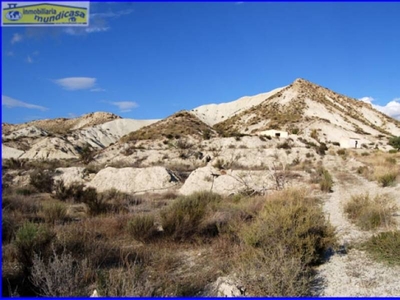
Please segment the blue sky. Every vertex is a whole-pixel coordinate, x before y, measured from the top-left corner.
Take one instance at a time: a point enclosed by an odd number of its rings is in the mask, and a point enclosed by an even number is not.
[[[2,122],[19,123],[35,119],[78,116],[95,111],[109,111],[126,118],[144,119],[165,117],[181,109],[191,109],[203,104],[227,102],[246,95],[253,95],[287,85],[297,78],[304,78],[343,94],[369,102],[390,115],[400,118],[400,3],[285,3],[261,2],[191,3],[99,3],[91,2],[91,25],[86,28],[61,27],[57,28],[2,28]]]

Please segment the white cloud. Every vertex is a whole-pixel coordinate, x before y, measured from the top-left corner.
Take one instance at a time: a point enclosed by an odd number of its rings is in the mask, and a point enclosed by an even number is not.
[[[82,35],[90,33],[103,32],[105,32],[109,30],[109,27],[105,26],[89,25],[90,26],[85,28],[81,27],[69,27],[64,29],[64,33],[71,35]]]
[[[374,98],[370,97],[363,97],[359,99],[360,101],[371,104],[372,102],[373,100],[374,102]]]
[[[89,91],[94,92],[102,92],[107,91],[105,89],[101,88],[94,88]]]
[[[94,13],[90,14],[91,21],[89,27],[69,27],[64,29],[63,32],[67,34],[75,36],[79,35],[83,35],[93,33],[107,32],[110,28],[107,24],[106,18],[117,18],[122,16],[131,14],[133,11],[133,9],[126,9],[126,10],[102,12]]]
[[[8,108],[21,107],[31,109],[37,109],[43,111],[45,111],[49,109],[45,107],[32,104],[17,100],[7,96],[3,95],[2,96],[2,105],[8,107]]]
[[[15,33],[12,38],[11,40],[11,44],[14,44],[18,42],[21,42],[23,38],[23,36],[17,33]]]
[[[9,51],[5,53],[7,57],[8,56],[14,56],[14,52],[13,51]]]
[[[129,112],[134,108],[138,107],[138,104],[136,102],[128,101],[123,101],[119,102],[107,102],[110,104],[117,106],[120,110],[120,112]]]
[[[88,89],[93,88],[96,82],[96,78],[82,77],[68,77],[70,78],[65,78],[54,80],[54,82],[62,87],[67,90],[77,90]]]
[[[371,104],[375,109],[376,109],[389,116],[400,120],[400,98],[398,98],[394,99],[383,106],[379,105],[376,105],[371,102],[375,101],[376,100],[372,97],[363,97],[358,100]]]
[[[119,17],[124,15],[128,15],[132,13],[135,10],[131,9],[125,9],[127,10],[122,10],[114,12],[110,11],[108,12],[98,13],[94,13],[90,14],[90,17],[110,18],[115,17]]]
[[[26,60],[28,63],[33,63],[33,60],[29,54]]]

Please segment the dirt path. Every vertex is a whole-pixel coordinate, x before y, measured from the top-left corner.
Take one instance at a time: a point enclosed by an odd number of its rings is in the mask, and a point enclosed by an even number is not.
[[[317,277],[322,284],[318,294],[321,296],[400,296],[400,286],[399,282],[400,274],[400,267],[390,267],[372,260],[363,252],[356,249],[348,249],[347,247],[364,240],[370,237],[374,232],[362,231],[348,221],[343,211],[344,204],[352,195],[369,192],[372,196],[378,193],[387,193],[393,196],[400,207],[400,201],[399,197],[400,191],[400,187],[386,188],[381,188],[375,182],[371,182],[363,178],[350,169],[354,165],[352,161],[345,161],[341,158],[337,156],[328,156],[324,162],[325,168],[329,170],[334,180],[333,193],[328,195],[324,203],[324,210],[328,217],[332,225],[336,227],[339,242],[347,251],[340,253],[336,253],[331,256],[328,262],[318,267],[317,271],[318,273]]]

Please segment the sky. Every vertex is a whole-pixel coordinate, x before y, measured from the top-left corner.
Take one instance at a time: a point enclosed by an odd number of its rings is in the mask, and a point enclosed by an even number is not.
[[[97,111],[112,112],[124,118],[145,119],[164,118],[182,109],[188,110],[204,104],[229,102],[244,96],[254,95],[288,85],[298,78],[303,78],[342,94],[368,102],[387,114],[400,119],[400,3],[367,2],[363,3],[295,2],[280,3],[268,2],[200,2],[194,3],[90,2],[90,25],[86,27],[23,27],[2,27],[2,122],[21,123],[38,119],[63,117],[70,118]]]

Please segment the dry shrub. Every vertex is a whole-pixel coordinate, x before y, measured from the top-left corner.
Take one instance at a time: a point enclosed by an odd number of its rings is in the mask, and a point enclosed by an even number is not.
[[[123,236],[123,229],[125,225],[120,225],[112,219],[97,219],[93,218],[76,223],[65,225],[58,229],[58,237],[56,245],[59,252],[64,249],[69,252],[73,253],[77,258],[81,259],[88,258],[88,263],[90,268],[94,269],[98,268],[118,265],[120,260],[120,249],[118,243],[118,237]]]
[[[191,195],[177,198],[172,204],[161,212],[162,227],[163,227],[165,235],[170,236],[174,239],[178,240],[187,238],[199,232],[200,226],[207,212],[207,208],[210,204],[219,202],[221,200],[221,196],[210,192],[198,192]]]
[[[53,188],[54,181],[52,175],[50,171],[38,170],[34,170],[30,175],[30,184],[34,187],[40,192],[44,192],[51,193]]]
[[[155,226],[155,219],[154,215],[149,215],[145,214],[147,215],[139,215],[135,216],[129,221],[128,226],[128,230],[131,235],[136,239],[140,241],[148,241],[152,239],[156,236],[158,232],[156,227]]]
[[[334,231],[332,227],[325,218],[317,199],[307,197],[307,190],[290,189],[276,193],[269,197],[263,207],[263,209],[254,223],[243,229],[242,236],[243,240],[250,246],[263,248],[269,245],[280,244],[284,245],[287,252],[288,257],[297,256],[301,257],[303,262],[308,265],[321,262],[325,250],[334,243]]]
[[[383,186],[381,187],[386,187],[394,185],[396,181],[398,174],[398,169],[395,167],[379,166],[375,168],[374,172],[374,176],[377,181]]]
[[[367,193],[352,196],[350,200],[344,205],[344,210],[350,220],[355,224],[364,230],[369,230],[374,229],[380,227],[388,227],[394,223],[393,214],[397,208],[393,201],[389,196],[385,195],[377,195],[373,198]]]
[[[13,214],[6,210],[2,210],[2,239],[3,245],[6,243],[10,243],[14,237],[17,229],[17,223],[13,215]]]
[[[86,286],[85,274],[88,269],[87,262],[85,259],[81,261],[75,259],[71,254],[64,251],[59,255],[53,250],[53,255],[47,260],[46,260],[35,253],[33,260],[33,265],[31,273],[30,280],[39,291],[39,295],[50,297],[88,296],[88,292]]]
[[[55,224],[58,221],[63,221],[66,219],[67,213],[67,209],[65,205],[61,203],[57,202],[50,202],[52,203],[47,203],[43,205],[43,213],[45,221],[51,224]]]
[[[238,262],[235,267],[236,272],[240,274],[239,277],[246,287],[246,294],[250,296],[273,296],[277,297],[288,296],[309,296],[311,283],[312,279],[310,269],[306,267],[299,257],[288,257],[281,245],[261,250],[248,247],[241,254]]]
[[[320,170],[321,174],[321,178],[320,185],[321,190],[325,192],[330,192],[332,191],[333,181],[332,177],[328,171],[327,169],[321,168]]]
[[[107,212],[116,213],[129,212],[129,207],[138,205],[144,202],[142,198],[136,195],[126,194],[128,193],[121,192],[115,189],[111,189],[101,193],[97,196],[101,198],[103,202],[108,203],[106,208]]]
[[[3,210],[13,211],[22,213],[27,218],[34,218],[42,207],[38,198],[31,196],[24,196],[12,194],[3,196],[2,205]]]
[[[358,158],[367,165],[358,168],[357,172],[362,175],[369,180],[372,181],[376,180],[384,187],[391,186],[395,184],[400,173],[399,168],[397,165],[397,159],[390,154],[385,153],[381,152],[374,152],[370,156]]]
[[[152,296],[152,289],[151,284],[148,279],[143,277],[143,266],[137,264],[133,264],[126,268],[114,268],[107,270],[103,270],[100,272],[98,272],[97,279],[97,286],[98,292],[100,296],[109,297],[124,297],[128,296],[132,297],[137,296]]]
[[[389,232],[383,232],[373,236],[368,240],[362,244],[362,249],[366,251],[376,259],[376,260],[388,263],[390,265],[400,265],[400,231],[391,231]]]
[[[255,221],[248,225],[244,226],[240,232],[240,236],[244,244],[244,249],[241,258],[238,262],[242,279],[251,294],[257,295],[282,296],[298,296],[309,295],[311,286],[311,278],[310,267],[323,261],[324,254],[327,249],[335,245],[334,230],[325,218],[321,207],[316,199],[307,197],[307,190],[290,189],[278,192],[269,197]]]
[[[319,167],[316,171],[311,177],[311,183],[319,183],[321,191],[327,192],[331,192],[332,191],[333,181],[331,174],[330,175],[329,171],[322,167]]]

